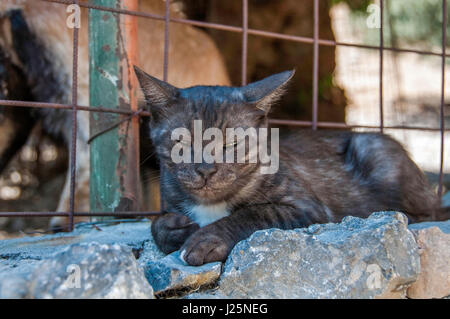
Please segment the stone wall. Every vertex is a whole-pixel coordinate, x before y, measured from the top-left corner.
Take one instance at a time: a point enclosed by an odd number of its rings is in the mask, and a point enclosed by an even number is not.
[[[373,213],[368,219],[348,217],[338,224],[313,225],[307,228],[284,231],[277,229],[259,230],[249,238],[237,244],[224,264],[218,262],[196,267],[187,266],[179,258],[178,252],[166,256],[159,251],[150,235],[150,222],[139,222],[79,227],[72,233],[4,240],[0,241],[0,298],[156,298],[176,297],[191,298],[442,298],[450,295],[450,221],[408,225],[404,214],[392,212]]]

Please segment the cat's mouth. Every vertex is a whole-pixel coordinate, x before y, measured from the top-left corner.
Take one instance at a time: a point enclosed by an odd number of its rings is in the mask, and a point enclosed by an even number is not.
[[[192,196],[197,200],[206,203],[214,202],[229,197],[232,192],[236,190],[231,188],[232,183],[230,183],[230,180],[226,178],[219,179],[215,178],[216,179],[200,179],[196,180],[190,179],[181,180],[184,190]]]
[[[200,200],[204,200],[209,201],[214,200],[222,196],[224,188],[222,186],[221,188],[217,187],[213,187],[205,183],[203,186],[197,187],[189,187],[189,189],[190,193]]]
[[[206,184],[202,185],[204,186],[196,187],[189,187],[190,191],[195,192],[201,192],[199,193],[208,192],[218,192],[222,190],[221,188],[215,188],[210,186]]]

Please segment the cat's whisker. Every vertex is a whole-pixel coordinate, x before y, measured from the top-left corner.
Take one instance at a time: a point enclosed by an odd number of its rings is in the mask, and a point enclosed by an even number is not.
[[[154,151],[150,153],[145,159],[141,161],[140,166],[141,166],[155,154],[155,151]]]

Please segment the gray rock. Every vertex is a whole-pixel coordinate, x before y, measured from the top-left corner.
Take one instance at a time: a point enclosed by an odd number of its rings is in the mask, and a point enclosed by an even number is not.
[[[420,255],[421,271],[416,281],[408,288],[407,292],[409,298],[416,298],[420,299],[429,298],[442,298],[450,295],[450,233],[444,233],[441,227],[437,227],[436,223],[421,223],[426,225],[419,227],[415,227],[414,234],[415,233]],[[446,223],[437,223],[442,225]],[[430,227],[422,227],[427,225]]]
[[[4,272],[3,276],[0,276],[0,298],[5,299],[19,299],[26,298],[28,291],[28,276],[19,273],[5,274]]]
[[[0,298],[4,299],[7,298],[25,298],[28,293],[28,284],[34,271],[42,262],[38,260],[25,260],[20,263],[14,261],[10,262],[8,260],[0,259]]]
[[[407,218],[401,213],[388,212],[386,213],[375,213],[366,219],[347,217],[339,224],[312,225],[308,228],[285,231],[277,229],[259,231],[253,234],[250,238],[239,243],[235,246],[226,262],[224,272],[221,276],[217,293],[233,298],[395,298],[404,297],[406,288],[416,280],[420,267],[418,249],[412,234],[407,228]]]
[[[138,263],[140,267],[144,267],[144,265],[150,262],[156,261],[161,259],[165,257],[166,255],[158,249],[153,239],[152,240],[148,240],[143,244],[142,248],[139,252],[138,259]]]
[[[123,223],[110,226],[100,226],[96,228],[89,226],[78,227],[71,233],[61,233],[36,237],[27,237],[0,241],[0,259],[8,260],[12,266],[24,259],[31,260],[42,260],[52,256],[55,252],[59,252],[65,249],[70,245],[78,243],[83,243],[96,242],[102,244],[117,244],[129,246],[138,254],[144,248],[144,244],[148,242],[154,244],[150,231],[150,222],[144,222]],[[154,254],[161,258],[165,255],[158,251]]]
[[[162,259],[148,262],[144,266],[145,276],[157,294],[175,290],[194,290],[211,284],[217,281],[221,273],[222,264],[219,262],[211,263],[196,267],[190,266],[183,262],[179,257],[179,250]]]
[[[411,224],[407,227],[411,230],[416,231],[433,227],[438,227],[442,232],[446,234],[450,234],[450,220],[446,220],[448,221],[430,222],[425,222],[413,224]]]
[[[51,258],[41,263],[33,273],[29,287],[28,297],[33,298],[154,298],[152,288],[145,279],[142,269],[138,267],[136,260],[130,248],[116,244],[112,245],[93,243],[73,244],[65,250],[57,253]]]
[[[442,207],[450,207],[450,192],[447,192],[447,193],[443,195],[441,201]]]
[[[216,291],[218,290],[215,289],[213,290],[209,290],[202,292],[197,292],[186,295],[181,298],[183,299],[231,299],[228,297]]]
[[[81,227],[77,227],[72,233],[61,233],[36,237],[28,237],[4,240],[0,240],[0,298],[24,298],[28,293],[28,285],[23,285],[33,280],[33,274],[37,268],[45,261],[53,259],[55,254],[63,252],[73,245],[95,242],[102,245],[111,245],[118,244],[129,247],[137,258],[143,256],[143,260],[146,262],[163,258],[165,255],[157,249],[150,232],[150,227],[151,223],[148,221],[138,221],[111,225],[100,225],[96,227],[85,225]]]

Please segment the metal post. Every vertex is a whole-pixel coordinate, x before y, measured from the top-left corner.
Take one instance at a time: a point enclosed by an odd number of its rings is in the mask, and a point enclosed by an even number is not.
[[[380,0],[380,37],[379,60],[379,102],[380,132],[383,133],[384,131],[384,106],[383,82],[384,60],[384,30],[383,26],[384,14],[384,7],[383,0]]]
[[[122,15],[118,13],[95,10],[90,10],[89,19],[90,105],[114,109],[137,111],[137,95],[138,89],[137,80],[133,71],[133,65],[137,64],[137,17],[129,15]],[[90,151],[91,176],[90,181],[90,204],[92,212],[105,211],[139,211],[141,192],[139,170],[139,120],[137,115],[117,127],[101,134],[92,141]],[[97,113],[91,113],[90,120],[90,132],[91,136],[114,123],[120,121],[124,116],[119,114]],[[136,11],[138,7],[138,0],[124,0],[119,2],[115,0],[91,0],[89,4],[119,9]]]
[[[76,171],[77,161],[76,157],[77,139],[77,118],[78,90],[78,42],[79,34],[78,29],[79,28],[75,27],[73,33],[73,47],[72,76],[72,129],[71,133],[70,154],[70,202],[69,207],[68,226],[68,230],[72,231],[74,227],[75,194],[76,180]],[[78,0],[73,2],[78,5]]]
[[[313,102],[312,109],[312,129],[317,131],[318,125],[318,103],[319,92],[318,88],[319,76],[319,0],[314,0],[314,16],[313,53],[313,94],[312,98]]]
[[[247,66],[248,44],[248,0],[242,0],[242,12],[243,16],[242,29],[242,45],[241,66],[242,64],[241,71],[241,85],[243,86],[247,84]]]
[[[441,94],[440,117],[440,161],[439,178],[438,195],[441,201],[442,200],[443,190],[444,160],[444,154],[445,150],[444,146],[445,128],[445,116],[444,112],[445,100],[445,79],[446,53],[447,21],[447,0],[443,0],[442,9],[442,54],[441,77]],[[435,219],[435,216],[432,217]]]

